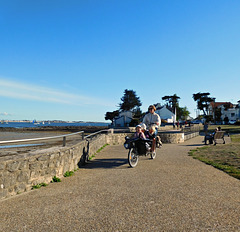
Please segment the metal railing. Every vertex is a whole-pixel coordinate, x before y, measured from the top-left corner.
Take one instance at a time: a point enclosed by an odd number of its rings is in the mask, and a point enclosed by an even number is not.
[[[83,138],[85,139],[91,139],[95,136],[99,134],[106,133],[113,133],[113,129],[104,129],[106,130],[101,130],[94,133],[88,135]]]
[[[36,141],[49,140],[61,138],[63,139],[63,146],[66,146],[66,137],[69,137],[74,135],[81,134],[82,138],[82,141],[85,137],[84,136],[84,131],[81,131],[73,133],[69,134],[56,136],[49,137],[37,138],[26,139],[16,140],[4,141],[0,141],[0,144],[9,144],[31,142]]]
[[[104,130],[101,130],[94,133],[92,133],[86,136],[84,136],[84,131],[81,131],[69,134],[56,136],[47,137],[37,138],[24,139],[18,140],[0,141],[0,145],[3,144],[20,144],[28,142],[40,141],[47,140],[51,140],[61,138],[63,139],[63,147],[66,146],[66,137],[75,136],[73,135],[81,134],[81,139],[83,140],[87,139],[91,139],[95,136],[99,134],[106,133],[112,133],[113,131],[113,129],[108,129]]]

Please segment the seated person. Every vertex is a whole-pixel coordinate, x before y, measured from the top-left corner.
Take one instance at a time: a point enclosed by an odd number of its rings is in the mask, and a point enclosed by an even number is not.
[[[156,137],[155,130],[156,130],[154,125],[150,126],[150,127],[148,131],[145,131],[146,138],[151,139],[157,138]]]
[[[139,125],[137,125],[136,128],[136,132],[134,133],[134,137],[132,138],[140,138],[144,140],[146,139],[145,133],[143,132],[146,132],[146,126],[143,124]],[[151,149],[150,145],[146,142],[145,143],[145,147],[147,151],[150,151]]]
[[[151,150],[153,152],[155,152],[156,146],[156,135],[155,130],[156,130],[154,125],[150,126],[149,130],[145,132],[146,138],[153,140]]]
[[[137,138],[146,139],[146,137],[144,133],[143,134],[141,125],[137,125],[136,128],[136,132],[134,134],[134,138]]]
[[[207,144],[207,140],[209,140],[209,144],[213,144],[213,139],[215,134],[218,130],[218,128],[215,128],[214,132],[211,134],[207,134],[204,139],[205,145]]]

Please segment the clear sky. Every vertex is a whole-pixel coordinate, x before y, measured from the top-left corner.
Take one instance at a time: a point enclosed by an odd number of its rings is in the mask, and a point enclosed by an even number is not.
[[[235,104],[240,98],[240,0],[234,0],[93,0],[43,0],[39,1],[25,0],[0,0],[0,119],[61,120],[105,121],[104,116],[107,111],[117,110],[125,89],[135,90],[142,103],[141,111],[146,111],[149,104],[162,103],[162,96],[176,94],[181,98],[179,102],[181,107],[186,106],[195,118],[196,103],[192,97],[193,93],[202,92],[208,92],[219,101],[230,101]]]

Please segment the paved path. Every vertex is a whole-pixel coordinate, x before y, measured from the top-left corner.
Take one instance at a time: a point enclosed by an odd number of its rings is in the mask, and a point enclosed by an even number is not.
[[[55,183],[43,188],[0,201],[0,231],[47,231],[169,231],[240,231],[240,181],[216,169],[188,156],[188,151],[202,145],[203,137],[200,136],[180,144],[164,144],[163,148],[159,151],[155,160],[151,160],[147,157],[142,156],[136,168],[129,168],[127,161],[127,151],[121,146],[109,146],[99,153],[94,161],[78,171],[72,177],[66,178],[60,183]]]

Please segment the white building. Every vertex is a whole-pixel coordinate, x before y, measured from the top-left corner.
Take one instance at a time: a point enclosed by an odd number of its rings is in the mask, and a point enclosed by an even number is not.
[[[223,121],[225,117],[228,117],[229,120],[240,120],[240,101],[238,101],[238,104],[233,104],[230,102],[211,102],[209,106],[209,115],[212,115],[214,119],[215,117],[215,113],[216,109],[221,109],[221,120]]]
[[[162,119],[167,121],[167,123],[171,123],[176,122],[176,114],[175,114],[168,109],[166,105],[163,105],[165,106],[157,107],[157,110],[155,111],[160,117]]]
[[[131,111],[122,111],[124,112],[120,112],[119,115],[118,117],[117,115],[116,119],[115,117],[113,121],[113,126],[116,127],[128,127],[130,122],[132,121],[133,115]]]

